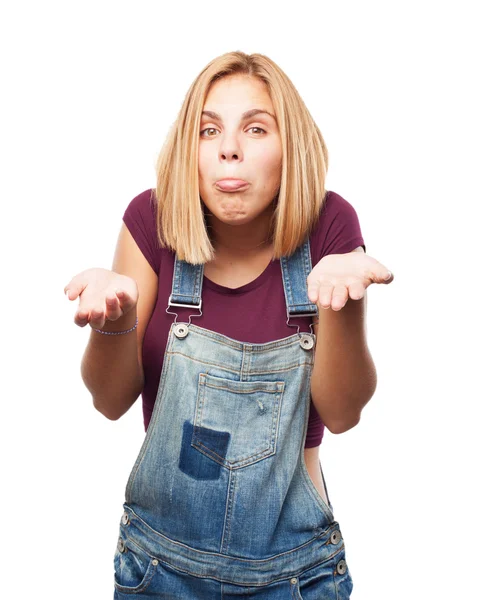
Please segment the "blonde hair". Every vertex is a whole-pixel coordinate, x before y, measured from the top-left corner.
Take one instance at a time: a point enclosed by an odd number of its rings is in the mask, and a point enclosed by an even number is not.
[[[214,258],[214,249],[207,231],[205,215],[199,192],[198,159],[198,149],[201,115],[206,98],[213,83],[222,78],[233,75],[243,75],[258,78],[266,84],[276,115],[282,146],[282,171],[280,187],[271,227],[274,259],[292,254],[311,232],[318,218],[326,195],[325,180],[328,167],[328,152],[321,133],[293,84],[283,71],[269,58],[261,54],[248,54],[236,51],[224,54],[214,59],[203,69],[190,86],[178,116],[171,128],[158,157],[156,167],[157,185],[154,191],[158,208],[156,225],[159,243],[177,253],[178,259],[194,264],[206,263]]]

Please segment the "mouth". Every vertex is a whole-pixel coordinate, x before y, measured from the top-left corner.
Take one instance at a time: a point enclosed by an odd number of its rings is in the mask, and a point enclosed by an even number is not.
[[[222,191],[226,192],[239,191],[244,189],[250,185],[249,183],[239,179],[223,179],[215,182],[215,187]]]

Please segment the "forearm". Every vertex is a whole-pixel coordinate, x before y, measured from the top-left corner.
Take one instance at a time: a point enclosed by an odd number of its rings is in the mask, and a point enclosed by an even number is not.
[[[138,397],[143,388],[143,372],[138,360],[138,354],[137,329],[122,335],[105,335],[92,330],[81,364],[81,372],[82,378],[93,399],[93,403],[96,409],[108,418],[114,420],[119,418],[128,410]],[[137,316],[136,307],[115,321],[107,321],[102,331],[124,331],[134,326]]]
[[[374,394],[377,382],[376,370],[366,342],[365,319],[366,296],[359,300],[349,299],[344,307],[338,311],[319,307],[319,322],[315,329],[316,336],[315,361],[311,377],[311,395],[314,405],[328,429],[334,433],[341,433],[353,427],[359,422],[361,411]]]

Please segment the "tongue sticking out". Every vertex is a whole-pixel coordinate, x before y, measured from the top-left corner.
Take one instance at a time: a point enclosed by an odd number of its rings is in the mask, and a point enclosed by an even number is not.
[[[226,191],[233,191],[244,187],[248,185],[247,183],[241,180],[224,180],[216,183],[216,186],[220,189]]]

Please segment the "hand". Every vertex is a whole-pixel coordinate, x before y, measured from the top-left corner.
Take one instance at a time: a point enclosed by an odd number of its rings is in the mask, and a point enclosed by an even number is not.
[[[336,311],[342,310],[349,298],[356,300],[363,298],[367,287],[372,283],[390,284],[394,278],[393,273],[388,280],[389,270],[374,258],[362,252],[353,252],[343,254],[333,254],[323,257],[312,270],[307,278],[309,300],[324,309],[331,308]]]
[[[79,306],[74,318],[74,323],[81,327],[89,323],[92,328],[102,329],[107,321],[116,321],[133,309],[137,304],[139,294],[137,282],[130,277],[102,268],[92,268],[75,275],[65,287],[64,290],[69,300],[74,300],[79,297]]]

